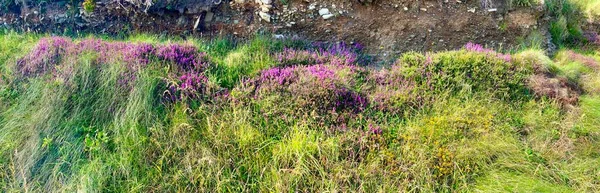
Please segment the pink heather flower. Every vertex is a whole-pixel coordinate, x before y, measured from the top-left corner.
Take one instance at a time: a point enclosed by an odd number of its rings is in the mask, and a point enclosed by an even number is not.
[[[482,45],[473,43],[472,42],[468,42],[464,47],[465,50],[473,52],[477,52],[487,54],[487,55],[496,57],[505,61],[506,62],[511,62],[511,55],[507,54],[498,53],[495,51],[491,49],[484,48]]]
[[[383,133],[381,128],[378,126],[374,126],[373,124],[369,124],[368,126],[369,130],[369,133],[376,135],[381,135]]]
[[[359,53],[362,49],[362,46],[358,44],[354,46],[349,46],[342,42],[338,44],[328,45],[321,42],[316,42],[312,44],[313,49],[307,50],[296,50],[285,48],[282,52],[275,54],[276,57],[281,66],[300,65],[328,64],[336,66],[355,65],[359,62]]]

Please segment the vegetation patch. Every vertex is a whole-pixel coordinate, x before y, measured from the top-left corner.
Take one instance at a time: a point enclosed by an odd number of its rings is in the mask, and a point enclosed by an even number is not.
[[[0,182],[2,191],[34,191],[71,192],[75,191],[224,192],[448,192],[479,191],[598,192],[598,146],[600,141],[597,54],[563,50],[552,59],[539,50],[528,50],[511,54],[498,52],[470,42],[463,49],[433,53],[403,53],[391,65],[374,69],[358,44],[318,43],[310,44],[289,40],[275,40],[259,36],[250,41],[237,43],[226,40],[202,41],[193,39],[175,41],[146,35],[135,36],[124,42],[95,38],[77,39],[10,34],[0,36],[7,43],[0,46]]]

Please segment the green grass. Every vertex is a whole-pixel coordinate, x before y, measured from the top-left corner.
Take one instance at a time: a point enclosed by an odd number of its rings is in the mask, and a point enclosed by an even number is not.
[[[572,2],[580,7],[583,13],[586,17],[586,18],[591,20],[594,21],[598,21],[599,18],[600,20],[600,2],[596,0],[572,0]]]
[[[600,192],[598,145],[600,141],[600,101],[597,84],[587,80],[598,76],[597,72],[565,57],[549,58],[538,50],[527,50],[513,55],[513,63],[508,64],[479,54],[462,51],[453,51],[421,55],[416,53],[406,54],[399,61],[403,69],[388,77],[403,76],[422,80],[422,97],[430,99],[421,106],[397,101],[397,105],[408,105],[404,113],[382,112],[370,107],[344,122],[345,128],[320,122],[322,114],[305,109],[290,109],[291,99],[310,99],[313,95],[292,96],[263,93],[266,98],[218,102],[184,101],[165,103],[160,97],[165,88],[164,81],[170,77],[168,65],[154,60],[137,73],[130,90],[121,87],[118,80],[127,69],[122,63],[99,65],[95,63],[96,53],[85,53],[56,67],[66,73],[58,78],[49,73],[24,79],[17,72],[15,62],[32,49],[40,36],[8,33],[0,35],[4,43],[0,46],[0,188],[4,192],[327,192]],[[273,54],[285,47],[306,47],[303,42],[282,42],[259,36],[248,42],[235,42],[228,40],[176,40],[148,35],[136,35],[124,40],[155,44],[184,43],[194,45],[208,54],[212,64],[206,72],[210,82],[232,90],[233,97],[244,97],[244,80],[257,77],[261,71],[277,65]],[[584,91],[575,110],[568,110],[552,99],[535,97],[522,87],[528,76],[534,74],[534,68],[579,82]],[[366,70],[355,75],[340,71],[350,81],[339,83],[358,92],[375,92],[367,78],[384,71]],[[431,87],[419,74],[420,66],[429,56],[432,63],[428,69],[435,81]],[[276,109],[264,107],[283,108],[281,116],[270,116]],[[381,134],[374,134],[371,128],[381,128]]]
[[[567,186],[554,184],[525,174],[514,173],[514,172],[493,171],[480,179],[473,189],[473,192],[514,192],[549,193],[564,192],[564,193],[571,192],[575,191]]]
[[[539,2],[539,0],[511,0],[510,3],[510,5],[517,7],[531,7],[538,4]]]

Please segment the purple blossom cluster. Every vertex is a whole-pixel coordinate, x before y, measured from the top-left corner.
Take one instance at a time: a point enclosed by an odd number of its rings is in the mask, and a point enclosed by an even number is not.
[[[334,70],[324,65],[312,65],[314,66],[310,66],[306,67],[306,69],[309,73],[311,75],[315,77],[320,81],[330,80],[334,80],[336,75]]]
[[[584,32],[583,35],[589,43],[600,45],[600,37],[597,32],[591,31],[587,31],[589,32]]]
[[[263,82],[272,81],[276,82],[280,85],[285,85],[291,83],[296,77],[294,71],[295,71],[295,67],[291,67],[281,68],[276,67],[266,70],[265,70],[261,73],[260,77],[259,82]]]
[[[127,64],[126,67],[133,69],[139,69],[139,67],[144,66],[149,63],[150,58],[154,51],[154,46],[150,44],[142,43],[137,44],[120,42],[109,42],[98,39],[90,38],[92,39],[86,39],[72,45],[72,46],[65,55],[75,59],[79,55],[86,52],[97,54],[96,62],[100,64],[123,63]]]
[[[171,44],[164,46],[158,47],[156,50],[156,56],[160,59],[170,61],[176,64],[181,68],[187,71],[202,71],[206,65],[205,59],[206,55],[205,53],[199,53],[195,46],[184,46],[176,44]]]
[[[96,55],[96,63],[101,64],[105,64],[124,63],[126,67],[132,70],[136,70],[146,65],[153,59],[172,63],[183,71],[202,71],[207,64],[205,54],[199,52],[194,46],[172,44],[155,46],[150,44],[140,43],[111,42],[93,38],[83,40],[79,42],[74,42],[68,38],[58,37],[50,37],[46,38],[42,38],[30,53],[18,61],[18,67],[22,75],[27,76],[37,75],[54,69],[54,66],[59,65],[63,62],[75,62],[80,55],[84,53],[92,53]]]
[[[185,73],[179,77],[176,81],[171,82],[164,94],[164,95],[167,100],[172,102],[177,101],[184,99],[201,99],[208,95],[209,90],[208,89],[208,79],[203,75],[199,73]]]
[[[313,43],[313,49],[307,50],[298,50],[285,48],[282,52],[275,54],[277,59],[281,66],[302,65],[327,64],[343,66],[348,65],[355,65],[361,62],[360,59],[360,52],[363,48],[358,44],[350,46],[342,42],[337,44],[330,45],[322,43]]]
[[[510,54],[505,54],[499,53],[491,49],[484,48],[481,44],[477,44],[470,42],[468,42],[464,47],[465,50],[469,51],[482,53],[487,54],[487,55],[496,57],[505,61],[506,62],[511,62],[512,57],[511,56]]]
[[[39,74],[53,69],[54,65],[59,62],[61,57],[72,44],[71,40],[66,38],[58,37],[51,37],[49,38],[42,38],[30,53],[21,59],[17,62],[17,66],[23,76],[30,76]]]
[[[251,91],[245,92],[250,94],[249,98],[252,98],[258,101],[271,99],[274,96],[279,96],[282,101],[271,103],[276,106],[282,105],[281,110],[290,109],[290,104],[295,110],[291,114],[297,116],[302,116],[313,112],[330,121],[338,121],[334,117],[343,114],[353,114],[361,112],[368,106],[368,99],[362,93],[352,90],[351,87],[357,74],[356,71],[362,70],[355,67],[326,65],[314,65],[312,66],[305,66],[277,67],[262,71],[259,76],[249,81]],[[343,75],[337,74],[344,71]],[[274,111],[280,108],[274,107]]]
[[[378,126],[377,125],[369,124],[368,126],[369,132],[370,134],[377,135],[381,135],[383,133],[382,129]]]
[[[424,89],[419,89],[418,83],[415,80],[405,76],[402,72],[402,68],[396,65],[389,69],[385,69],[371,73],[367,80],[371,88],[369,92],[369,97],[371,101],[371,107],[381,112],[398,113],[403,113],[403,111],[409,108],[419,108],[424,102],[424,94],[419,92]],[[427,79],[431,78],[423,77]]]
[[[336,95],[338,96],[338,100],[336,102],[334,106],[334,110],[339,109],[351,109],[354,113],[358,113],[363,111],[367,107],[369,103],[368,98],[361,95],[360,93],[350,90],[346,88],[341,88],[336,90]]]
[[[580,63],[590,68],[595,69],[600,69],[600,63],[593,58],[582,54],[577,53],[573,51],[567,51],[567,55],[569,59]]]

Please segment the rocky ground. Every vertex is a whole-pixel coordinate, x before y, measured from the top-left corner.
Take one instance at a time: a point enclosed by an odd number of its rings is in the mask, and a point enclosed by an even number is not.
[[[490,1],[486,4],[479,1],[443,0],[427,0],[423,1],[405,0],[389,0],[385,1],[359,0],[228,0],[179,1],[175,3],[170,1],[114,0],[101,0],[96,2],[93,11],[87,11],[78,6],[59,0],[41,4],[33,4],[0,14],[0,22],[4,27],[25,31],[60,33],[69,32],[85,32],[114,34],[132,32],[146,32],[175,35],[232,37],[242,39],[252,36],[258,32],[266,32],[278,38],[303,38],[319,41],[341,41],[364,44],[370,53],[377,53],[382,57],[408,51],[433,51],[460,48],[468,42],[474,42],[497,48],[508,48],[515,44],[519,38],[525,36],[537,28],[545,34],[546,19],[541,8],[536,7],[516,8],[505,5],[504,1]]]

